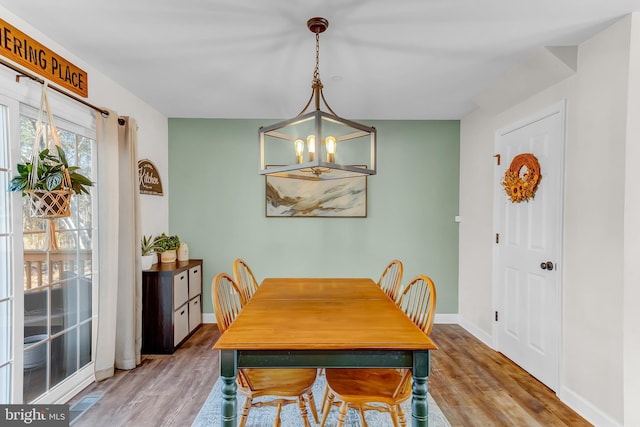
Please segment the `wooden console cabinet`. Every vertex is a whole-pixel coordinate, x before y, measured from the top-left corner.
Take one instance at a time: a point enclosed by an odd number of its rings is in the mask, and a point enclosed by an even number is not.
[[[144,270],[142,288],[143,295],[142,320],[142,354],[171,354],[202,324],[202,260],[190,260],[170,263],[156,263],[148,270]]]

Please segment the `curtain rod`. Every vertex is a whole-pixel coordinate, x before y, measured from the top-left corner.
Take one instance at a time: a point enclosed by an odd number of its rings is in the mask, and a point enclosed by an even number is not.
[[[12,64],[0,59],[0,64],[1,64],[19,73],[16,77],[16,82],[19,82],[20,78],[27,77],[41,84],[45,84],[45,80],[27,72]],[[103,109],[95,106],[63,90],[51,85],[49,85],[50,88],[76,101],[101,113],[103,116],[108,117],[109,115],[109,111]]]

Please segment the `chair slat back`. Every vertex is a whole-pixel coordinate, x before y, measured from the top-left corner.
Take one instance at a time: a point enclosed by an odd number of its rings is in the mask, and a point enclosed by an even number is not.
[[[389,263],[383,272],[378,282],[378,284],[387,295],[394,301],[396,302],[402,278],[403,272],[403,265],[401,261],[396,259]]]
[[[212,296],[218,327],[222,334],[231,324],[240,312],[244,304],[243,298],[238,287],[232,278],[227,273],[220,273],[214,277],[212,284]]]
[[[420,275],[413,279],[407,286],[401,295],[398,304],[399,306],[416,325],[428,335],[430,335],[433,325],[436,303],[436,291],[434,282],[428,277],[424,275]]]
[[[237,258],[233,264],[233,271],[235,280],[243,296],[245,302],[248,302],[255,293],[258,288],[258,284],[250,268],[243,259]]]

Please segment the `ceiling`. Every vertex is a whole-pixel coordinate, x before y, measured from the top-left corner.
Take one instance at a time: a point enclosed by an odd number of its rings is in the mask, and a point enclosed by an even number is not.
[[[106,1],[68,0],[0,0],[1,5],[167,116],[205,118],[288,118],[298,114],[309,98],[315,60],[315,36],[306,27],[307,19],[318,15],[329,19],[329,29],[320,36],[320,73],[326,99],[337,115],[354,119],[459,119],[475,108],[471,99],[518,61],[543,46],[575,46],[628,13],[640,9],[640,0],[235,0],[110,0]]]

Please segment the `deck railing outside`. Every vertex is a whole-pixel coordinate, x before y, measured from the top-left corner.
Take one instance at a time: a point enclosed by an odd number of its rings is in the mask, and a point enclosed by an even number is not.
[[[63,272],[71,272],[75,275],[81,276],[91,271],[92,251],[71,249],[54,251],[28,250],[24,250],[24,290],[34,289],[64,279]]]

